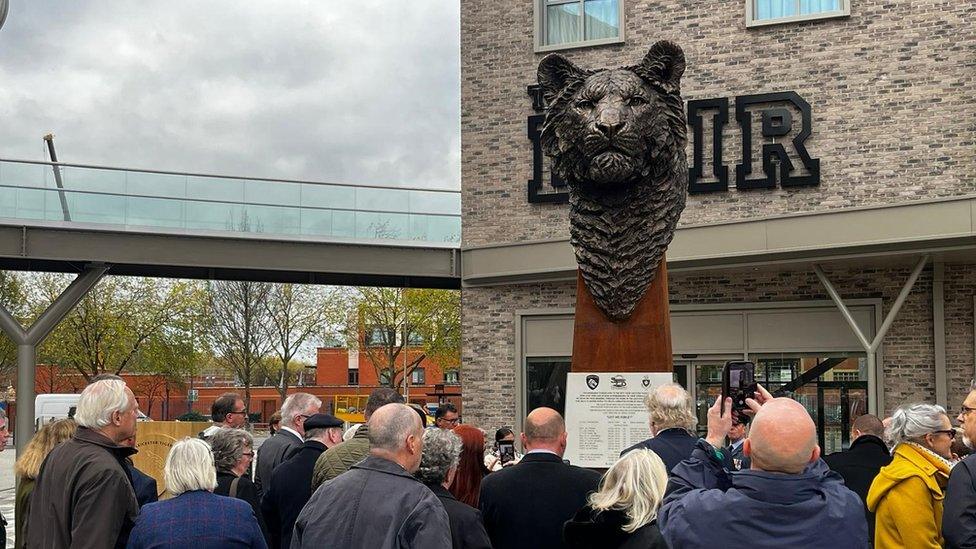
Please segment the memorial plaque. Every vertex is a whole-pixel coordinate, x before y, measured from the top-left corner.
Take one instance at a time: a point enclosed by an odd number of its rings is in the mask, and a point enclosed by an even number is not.
[[[568,436],[567,447],[564,457],[574,465],[592,468],[609,468],[618,458],[621,451],[648,438],[650,433],[647,409],[644,403],[645,396],[654,388],[673,381],[672,373],[598,372],[594,373],[568,373],[567,378],[567,395],[565,415]]]

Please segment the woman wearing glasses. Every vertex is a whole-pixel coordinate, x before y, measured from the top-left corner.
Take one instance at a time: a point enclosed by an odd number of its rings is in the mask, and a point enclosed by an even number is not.
[[[216,474],[217,485],[213,492],[215,494],[243,500],[249,503],[259,524],[266,541],[270,545],[268,530],[261,512],[260,503],[260,495],[255,485],[245,473],[249,471],[254,457],[253,438],[251,434],[241,429],[225,429],[218,430],[208,441],[213,451]]]
[[[953,462],[951,447],[955,434],[944,408],[936,405],[910,404],[897,408],[885,433],[894,446],[892,462],[880,470],[869,491],[867,501],[869,510],[876,514],[876,523],[874,545],[877,549],[896,548],[942,548],[942,521],[944,492]]]

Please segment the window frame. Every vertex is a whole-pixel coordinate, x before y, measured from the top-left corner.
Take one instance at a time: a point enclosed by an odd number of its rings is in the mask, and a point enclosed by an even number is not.
[[[851,0],[839,0],[841,8],[837,10],[812,14],[804,14],[772,19],[755,20],[755,8],[757,0],[745,0],[745,7],[746,27],[751,28],[810,21],[850,17],[850,4]],[[801,0],[793,0],[798,3]]]
[[[349,368],[347,371],[347,385],[356,386],[360,385],[359,369]],[[355,381],[353,381],[353,375],[355,372]]]
[[[546,21],[546,7],[550,5],[570,4],[577,3],[581,5],[580,12],[583,18],[585,0],[533,0],[534,48],[534,53],[540,53],[616,44],[621,44],[625,42],[625,0],[617,0],[619,32],[617,37],[607,38],[555,44],[549,44],[545,42],[547,26]]]
[[[445,372],[444,373],[444,384],[451,385],[460,385],[460,370],[450,370]],[[452,376],[451,380],[448,376]]]
[[[417,367],[410,371],[410,383],[414,385],[426,385],[426,372],[425,368],[421,367]],[[419,380],[415,379],[415,377],[419,377]],[[420,375],[416,376],[419,371]]]

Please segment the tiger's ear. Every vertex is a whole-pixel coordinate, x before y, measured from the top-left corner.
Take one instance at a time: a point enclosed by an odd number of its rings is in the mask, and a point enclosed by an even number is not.
[[[579,68],[563,56],[556,54],[550,54],[541,61],[538,70],[538,82],[541,88],[547,106],[570,84],[581,81],[588,76],[589,72]]]
[[[653,45],[640,64],[633,68],[634,72],[649,82],[658,84],[670,93],[680,93],[680,80],[685,68],[685,57],[682,48],[671,41],[659,41]]]

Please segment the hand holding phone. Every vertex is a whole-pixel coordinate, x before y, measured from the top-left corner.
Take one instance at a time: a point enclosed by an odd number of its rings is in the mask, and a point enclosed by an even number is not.
[[[733,417],[750,408],[746,400],[755,398],[758,388],[755,378],[755,364],[747,361],[728,361],[723,368],[722,403],[727,398],[732,398],[732,411]],[[722,406],[722,415],[726,414],[723,406]]]
[[[514,442],[500,441],[498,444],[499,459],[503,466],[515,459],[515,453]]]

